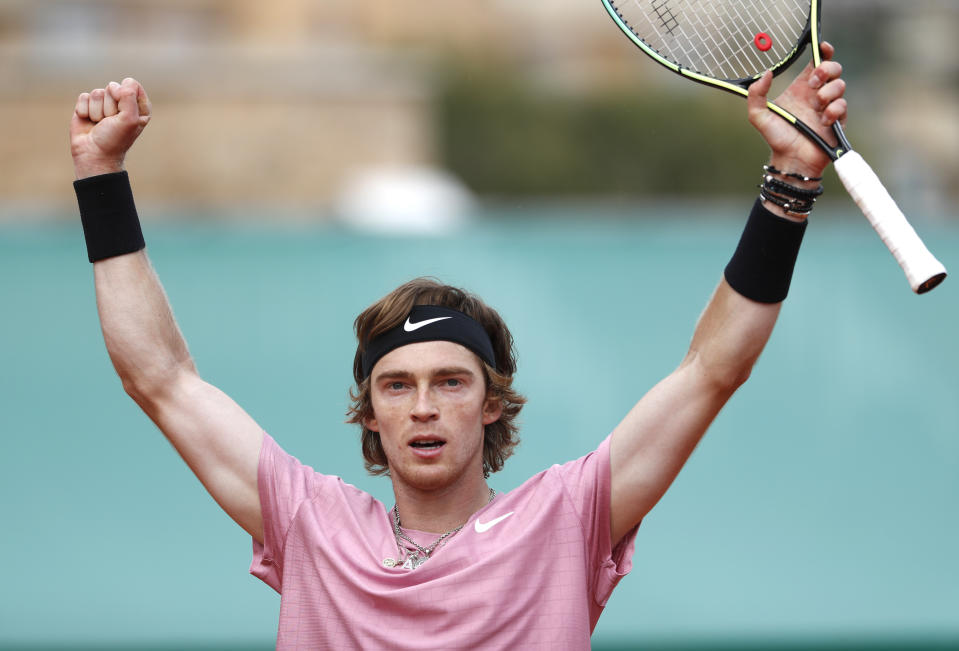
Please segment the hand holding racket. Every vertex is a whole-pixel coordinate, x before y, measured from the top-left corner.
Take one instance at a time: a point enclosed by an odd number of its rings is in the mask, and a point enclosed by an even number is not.
[[[831,61],[834,50],[830,44],[822,43],[823,61],[818,67],[809,62],[805,68],[785,90],[775,99],[775,103],[799,118],[820,136],[825,138],[830,134],[834,123],[846,121],[846,102],[843,98],[845,83],[840,77],[843,67],[837,62]],[[833,159],[812,140],[768,109],[769,102],[767,95],[771,88],[773,75],[768,71],[748,87],[747,105],[749,121],[761,134],[771,149],[771,165],[777,168],[794,172],[811,177],[819,177]]]
[[[685,78],[746,97],[749,86],[758,80],[764,85],[770,82],[761,79],[768,69],[774,76],[784,71],[802,54],[806,44],[812,44],[813,68],[807,68],[811,76],[819,68],[825,48],[820,47],[820,0],[602,0],[609,14],[624,33],[646,54],[660,64]],[[815,144],[834,165],[840,179],[903,269],[915,293],[923,293],[937,286],[946,276],[946,269],[926,248],[871,168],[851,147],[838,120],[831,123],[832,136],[838,143],[834,146],[798,116],[776,103],[767,102],[766,107]],[[769,131],[759,126],[755,111],[751,111],[751,119],[768,139]],[[783,144],[781,133],[770,143],[776,155],[776,143]]]

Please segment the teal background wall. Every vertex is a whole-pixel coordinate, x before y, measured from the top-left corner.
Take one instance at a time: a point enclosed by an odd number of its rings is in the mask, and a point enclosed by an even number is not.
[[[913,296],[895,263],[861,217],[834,207],[816,212],[778,328],[752,377],[719,418],[676,483],[640,529],[633,572],[619,586],[594,636],[595,645],[742,646],[835,644],[837,649],[883,643],[959,645],[959,348],[955,343],[959,282],[953,278],[926,296]],[[643,393],[681,361],[694,325],[739,235],[742,211],[690,206],[596,204],[564,207],[531,204],[512,208],[487,206],[485,219],[454,237],[392,239],[366,236],[333,227],[270,228],[270,220],[238,226],[145,220],[150,251],[203,376],[229,393],[292,453],[324,472],[338,474],[392,505],[388,481],[364,476],[355,430],[343,424],[353,349],[351,321],[362,308],[411,276],[433,275],[476,291],[500,310],[513,330],[521,357],[517,384],[528,396],[522,446],[492,484],[505,491],[552,463],[565,461],[593,449]],[[155,428],[123,393],[105,354],[96,319],[92,279],[77,225],[0,227],[0,494],[2,499],[0,646],[177,647],[269,648],[274,638],[279,597],[247,574],[250,540],[216,506]],[[959,271],[959,229],[920,219],[923,234],[947,267]]]

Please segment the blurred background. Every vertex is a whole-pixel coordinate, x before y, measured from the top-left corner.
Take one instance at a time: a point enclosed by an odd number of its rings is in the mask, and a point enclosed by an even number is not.
[[[155,117],[127,159],[150,251],[203,375],[235,397],[286,449],[322,472],[340,475],[392,506],[389,483],[364,476],[355,430],[343,424],[352,354],[351,321],[365,306],[411,276],[435,275],[478,292],[501,311],[515,334],[521,358],[518,385],[528,394],[523,445],[492,485],[508,491],[535,472],[591,451],[642,394],[681,360],[696,320],[733,249],[767,152],[738,99],[674,78],[646,59],[621,35],[597,1],[403,0],[0,0],[0,436],[4,589],[0,595],[0,648],[270,648],[275,635],[279,596],[247,575],[250,542],[207,496],[149,422],[122,393],[103,348],[72,188],[67,129],[76,94],[134,75],[150,93]],[[959,648],[959,349],[953,344],[959,307],[954,279],[922,298],[911,295],[901,273],[830,170],[777,332],[749,382],[717,421],[676,484],[640,529],[633,573],[618,587],[594,635],[595,648],[833,648],[838,649]],[[824,9],[824,35],[836,45],[849,83],[850,135],[947,269],[959,269],[959,3],[949,0],[833,0]],[[598,325],[594,315],[609,311],[616,318]]]

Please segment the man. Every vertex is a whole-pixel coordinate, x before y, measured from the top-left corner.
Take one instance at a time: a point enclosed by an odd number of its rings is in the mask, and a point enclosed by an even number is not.
[[[396,503],[392,510],[337,478],[320,474],[287,455],[235,402],[199,377],[161,286],[148,260],[123,164],[125,154],[151,118],[146,91],[132,78],[79,96],[70,128],[79,204],[95,280],[99,314],[108,351],[126,390],[163,432],[220,506],[254,538],[252,573],[282,593],[278,648],[584,648],[613,588],[628,570],[638,524],[665,492],[718,412],[747,377],[770,335],[788,287],[805,224],[829,158],[764,106],[772,79],[769,72],[750,88],[748,116],[772,149],[765,181],[739,246],[698,323],[688,352],[679,367],[647,393],[593,454],[539,474],[509,494],[497,494],[487,485],[488,474],[501,468],[516,442],[515,418],[525,400],[511,388],[515,365],[510,333],[497,313],[468,292],[423,279],[404,284],[357,317],[352,421],[362,426],[366,469],[390,475]],[[823,44],[824,63],[806,68],[776,101],[828,136],[830,124],[845,117],[844,85],[831,46]]]

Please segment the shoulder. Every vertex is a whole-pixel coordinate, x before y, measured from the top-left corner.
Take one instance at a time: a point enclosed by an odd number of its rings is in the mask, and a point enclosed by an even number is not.
[[[520,499],[530,499],[543,500],[543,490],[571,499],[585,491],[593,492],[597,486],[608,485],[610,472],[610,436],[607,436],[596,448],[575,459],[562,463],[557,463],[529,478],[519,486],[504,495]]]
[[[364,509],[383,508],[381,503],[368,493],[345,481],[340,476],[321,473],[284,450],[270,435],[265,433],[260,457],[259,470],[261,494],[265,488],[272,487],[271,492],[283,494],[299,504],[306,502],[316,502],[330,506],[334,503],[349,503],[354,508]]]

